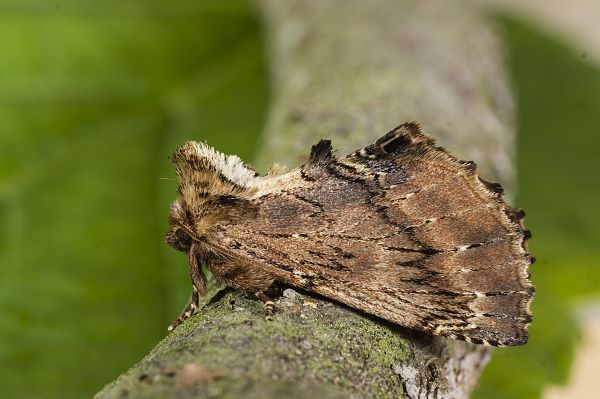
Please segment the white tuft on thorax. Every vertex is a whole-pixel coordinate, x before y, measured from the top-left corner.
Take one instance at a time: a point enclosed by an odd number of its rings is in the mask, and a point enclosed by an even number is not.
[[[260,178],[256,176],[255,172],[247,167],[237,155],[225,155],[204,143],[198,142],[194,142],[194,146],[196,153],[199,158],[204,159],[211,164],[226,178],[237,185],[244,187],[249,187],[255,185]]]

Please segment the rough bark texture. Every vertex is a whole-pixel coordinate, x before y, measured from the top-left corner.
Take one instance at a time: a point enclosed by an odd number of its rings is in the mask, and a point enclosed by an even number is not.
[[[503,53],[489,22],[467,4],[442,1],[257,0],[269,42],[274,83],[274,99],[258,162],[263,167],[275,160],[293,167],[305,160],[311,144],[322,138],[330,138],[340,154],[362,147],[405,120],[416,120],[454,154],[477,161],[482,175],[511,187],[513,172],[511,157],[513,144],[512,103],[503,67]],[[149,355],[98,394],[97,398],[221,397],[268,398],[282,397],[359,398],[364,397],[467,398],[490,355],[486,348],[413,332],[333,303],[288,289],[276,303],[275,320],[265,323],[262,304],[234,292],[224,292],[155,347]]]

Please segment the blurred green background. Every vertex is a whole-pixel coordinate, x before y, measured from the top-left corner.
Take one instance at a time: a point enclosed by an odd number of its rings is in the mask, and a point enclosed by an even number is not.
[[[135,2],[121,1],[64,0],[59,2],[32,0],[0,0],[0,378],[3,398],[87,398],[146,354],[166,333],[166,328],[187,300],[189,288],[185,257],[163,245],[168,205],[175,195],[174,173],[166,156],[186,139],[205,140],[225,153],[235,153],[251,161],[263,123],[269,92],[265,57],[259,23],[246,1],[151,0]],[[510,53],[509,66],[519,106],[518,190],[517,205],[527,210],[527,224],[535,234],[530,246],[538,261],[531,269],[537,289],[530,343],[523,348],[497,349],[474,397],[479,398],[536,398],[547,385],[565,382],[579,334],[571,314],[574,303],[600,293],[599,261],[600,219],[597,153],[600,148],[600,69],[574,50],[525,21],[497,15],[497,22],[505,34]]]

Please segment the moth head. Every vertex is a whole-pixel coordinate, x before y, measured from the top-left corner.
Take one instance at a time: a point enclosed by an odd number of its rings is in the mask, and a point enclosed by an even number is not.
[[[227,156],[215,150],[204,143],[194,142],[188,142],[175,151],[171,158],[175,165],[179,184],[177,189],[179,197],[171,206],[169,217],[169,229],[166,236],[166,242],[174,248],[183,251],[188,251],[193,241],[208,241],[212,231],[219,226],[225,225],[242,217],[249,217],[255,214],[255,208],[251,201],[252,196],[256,191],[257,182],[261,179],[252,169],[247,166],[236,156]]]
[[[165,240],[166,243],[173,248],[179,251],[185,252],[189,252],[191,246],[194,240],[193,236],[193,232],[190,231],[190,222],[189,218],[179,202],[180,201],[175,201],[171,206],[169,214],[169,228],[166,235]]]

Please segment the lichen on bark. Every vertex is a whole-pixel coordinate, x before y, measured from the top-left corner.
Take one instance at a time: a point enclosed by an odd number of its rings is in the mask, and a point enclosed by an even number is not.
[[[368,316],[326,300],[287,289],[276,302],[277,311],[272,321],[265,321],[263,304],[238,293],[227,290],[163,340],[144,359],[97,395],[98,399],[127,397],[146,398],[176,397],[181,398],[236,398],[303,397],[311,393],[323,398],[402,397],[407,381],[420,379],[433,381],[439,373],[445,373],[444,366],[459,351],[463,361],[481,359],[481,348],[461,344],[452,348],[444,339],[414,332]],[[188,365],[195,365],[200,371],[198,377],[193,376],[184,380],[181,376]]]

